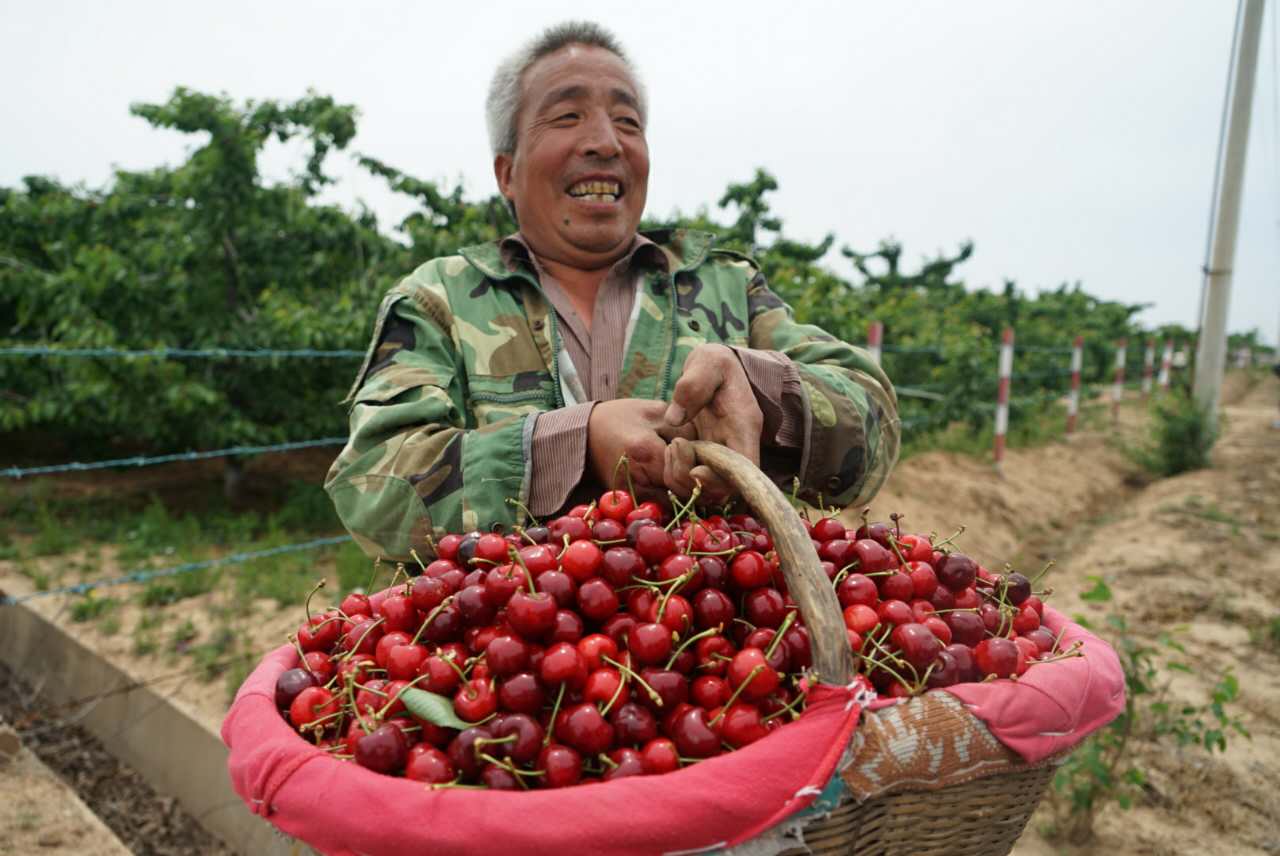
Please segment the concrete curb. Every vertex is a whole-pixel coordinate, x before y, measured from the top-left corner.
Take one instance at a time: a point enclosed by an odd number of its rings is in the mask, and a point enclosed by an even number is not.
[[[102,698],[69,716],[101,740],[107,750],[139,772],[158,792],[174,797],[203,827],[235,851],[246,856],[298,856],[313,852],[305,845],[280,834],[267,821],[251,813],[232,789],[226,767],[228,752],[219,737],[152,687],[140,687]],[[0,660],[38,688],[51,705],[92,696],[131,685],[135,679],[36,612],[21,605],[0,606]]]

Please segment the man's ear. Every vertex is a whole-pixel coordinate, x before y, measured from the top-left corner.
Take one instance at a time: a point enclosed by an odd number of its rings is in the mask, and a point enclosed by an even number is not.
[[[501,195],[514,204],[513,193],[511,187],[513,179],[514,159],[510,154],[497,154],[494,159],[493,166],[495,176]]]

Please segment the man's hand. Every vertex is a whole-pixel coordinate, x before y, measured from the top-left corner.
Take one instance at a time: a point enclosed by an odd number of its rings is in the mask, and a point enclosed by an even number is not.
[[[695,348],[686,360],[682,373],[673,391],[673,399],[665,414],[665,423],[673,429],[694,426],[698,439],[720,443],[747,457],[754,464],[759,465],[763,415],[739,359],[727,345],[703,344]],[[683,443],[666,448],[663,465],[663,480],[676,493],[688,496],[698,481],[703,485],[703,498],[711,502],[725,501],[733,491],[706,466],[695,466],[692,449]]]
[[[591,471],[599,482],[607,487],[613,485],[613,475],[623,453],[628,456],[631,476],[638,493],[651,498],[665,498],[667,485],[664,474],[667,443],[674,438],[697,439],[696,429],[692,424],[673,428],[664,420],[665,404],[660,401],[640,399],[617,399],[596,404],[592,410],[588,426],[587,456]],[[625,482],[619,482],[618,487],[626,488]]]

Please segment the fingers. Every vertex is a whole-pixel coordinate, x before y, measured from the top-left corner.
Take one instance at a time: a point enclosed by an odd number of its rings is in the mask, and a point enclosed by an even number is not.
[[[686,360],[680,377],[673,391],[672,401],[665,414],[666,423],[673,427],[684,424],[695,417],[711,403],[726,377],[728,367],[725,361],[725,354],[736,360],[726,347],[719,346],[720,352],[712,346],[703,345],[694,349]]]
[[[696,485],[701,484],[702,488],[700,500],[713,504],[723,502],[733,493],[732,488],[707,466],[698,464],[691,444],[679,438],[666,447],[663,478],[668,488],[678,495],[686,497],[691,495]]]

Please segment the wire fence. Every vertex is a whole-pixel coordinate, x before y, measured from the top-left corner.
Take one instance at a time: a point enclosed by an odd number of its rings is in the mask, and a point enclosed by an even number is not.
[[[899,397],[918,403],[902,415],[902,428],[907,431],[927,431],[946,427],[960,420],[996,415],[996,433],[1000,440],[1009,409],[1026,411],[1065,399],[1064,379],[1070,377],[1075,396],[1082,391],[1079,372],[1080,347],[1018,346],[1017,353],[1035,354],[1040,361],[1063,354],[1071,363],[1014,373],[1012,335],[1008,333],[1004,343],[981,342],[980,353],[1000,356],[994,396],[983,393],[986,381],[960,388],[945,382],[928,382],[898,386]],[[101,359],[131,361],[150,359],[353,359],[365,356],[360,350],[204,348],[123,349],[119,348],[65,348],[43,345],[0,347],[0,358]],[[104,460],[0,469],[0,476],[13,479],[246,456],[276,454],[300,450],[345,445],[346,438],[337,436],[272,444],[231,446],[219,449],[136,456]],[[120,576],[54,587],[18,596],[0,596],[0,605],[13,605],[40,597],[86,594],[100,588],[139,583],[287,554],[327,548],[351,541],[347,535],[320,538],[159,568],[141,568]],[[945,359],[948,351],[942,345],[881,343],[877,332],[873,354],[924,355]],[[1144,373],[1117,377],[1112,391],[1150,386],[1150,348],[1148,344]],[[1122,342],[1119,347],[1129,365],[1144,365],[1140,344],[1134,357]],[[1009,399],[1010,384],[1033,387]],[[1082,387],[1090,394],[1106,388],[1106,383]]]
[[[138,456],[85,463],[75,462],[62,464],[24,468],[14,467],[0,469],[0,476],[17,479],[30,476],[80,472],[114,468],[150,466],[177,462],[205,460],[216,458],[258,455],[298,450],[302,449],[345,445],[347,437],[332,437],[313,440],[289,442],[272,445],[246,445],[206,451],[195,451],[153,456]]]

